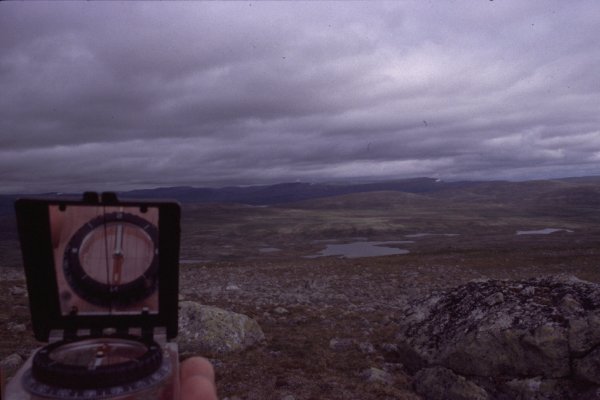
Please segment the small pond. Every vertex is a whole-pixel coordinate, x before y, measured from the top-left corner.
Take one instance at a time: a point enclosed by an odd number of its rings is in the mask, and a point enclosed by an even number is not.
[[[281,249],[273,247],[261,247],[263,248],[259,248],[259,252],[262,253],[273,253],[281,251]]]
[[[404,235],[405,237],[412,238],[419,238],[431,236],[437,236],[452,237],[459,236],[459,234],[445,233],[418,233],[414,234],[410,234]]]
[[[566,229],[544,228],[546,229],[534,230],[530,230],[526,231],[526,230],[516,232],[516,235],[546,235],[551,234],[557,232],[564,231],[568,233],[572,233],[574,231]]]
[[[414,243],[411,241],[358,241],[360,242],[355,242],[340,244],[326,244],[326,247],[316,255],[306,256],[304,258],[312,258],[332,256],[340,256],[348,258],[370,257],[377,256],[408,254],[409,250],[386,246],[384,245],[396,245],[410,243]]]

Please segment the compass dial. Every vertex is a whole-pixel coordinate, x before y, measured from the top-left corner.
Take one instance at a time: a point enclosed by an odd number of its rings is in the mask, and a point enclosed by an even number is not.
[[[59,341],[46,346],[36,353],[33,359],[32,367],[23,377],[23,383],[29,392],[40,395],[66,399],[93,398],[101,398],[147,389],[162,383],[172,372],[170,356],[153,340],[146,340],[130,335],[107,337],[83,337],[76,341]]]
[[[157,283],[158,255],[158,228],[140,216],[122,212],[115,212],[96,217],[86,223],[75,232],[65,248],[63,262],[63,269],[66,280],[75,292],[82,298],[93,304],[106,307],[117,306],[126,306],[143,300],[155,291]]]

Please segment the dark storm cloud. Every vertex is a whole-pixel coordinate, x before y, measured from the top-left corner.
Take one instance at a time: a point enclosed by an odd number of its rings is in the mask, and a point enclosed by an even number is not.
[[[599,80],[595,71],[600,61],[600,52],[595,44],[600,28],[596,23],[600,8],[595,2],[477,2],[413,2],[381,3],[136,3],[5,3],[0,6],[0,180],[4,192],[25,190],[114,189],[162,185],[212,185],[265,183],[277,181],[430,176],[445,178],[528,178],[600,173]]]

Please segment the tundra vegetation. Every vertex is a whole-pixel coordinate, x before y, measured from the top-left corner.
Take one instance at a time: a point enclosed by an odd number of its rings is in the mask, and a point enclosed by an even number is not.
[[[180,292],[186,324],[197,315],[210,331],[210,343],[192,343],[189,337],[182,337],[183,355],[202,353],[215,363],[220,397],[232,399],[307,399],[574,398],[592,395],[600,383],[597,353],[598,294],[600,249],[600,178],[581,178],[575,179],[516,182],[479,182],[433,185],[431,180],[404,190],[332,191],[316,196],[290,196],[258,201],[209,201],[183,197]],[[0,292],[4,306],[0,311],[0,361],[11,370],[37,346],[31,334],[25,283],[19,267],[18,243],[11,212],[3,213],[0,246],[2,260]],[[367,257],[317,256],[327,245],[360,242],[387,242],[381,245],[409,250],[406,254]],[[222,320],[235,321],[237,331],[218,332]],[[199,327],[184,326],[181,332],[198,332]],[[213,343],[220,334],[225,343]],[[493,350],[481,356],[484,347]],[[131,194],[151,196],[152,192]],[[211,307],[198,310],[198,304]]]

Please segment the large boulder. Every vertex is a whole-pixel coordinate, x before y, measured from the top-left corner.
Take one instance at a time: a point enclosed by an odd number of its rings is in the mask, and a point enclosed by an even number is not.
[[[571,277],[556,276],[519,281],[477,281],[414,301],[405,310],[406,319],[398,336],[399,355],[407,366],[413,366],[413,372],[429,367],[428,374],[420,373],[418,383],[435,372],[447,377],[451,373],[482,383],[494,397],[499,393],[512,393],[523,382],[540,382],[539,388],[552,388],[552,393],[563,393],[574,388],[588,391],[600,384],[600,350],[596,349],[600,342],[600,286]],[[431,370],[432,365],[442,367],[450,371]],[[519,398],[539,398],[532,395],[521,394]],[[518,389],[522,393],[536,392],[532,390]],[[556,390],[558,381],[562,386]],[[436,380],[429,378],[427,382]]]
[[[490,398],[488,394],[485,390],[474,383],[467,380],[463,377],[446,368],[438,366],[434,367],[421,369],[416,375],[414,379],[414,385],[417,392],[418,393],[430,400],[487,400]]]
[[[179,307],[179,331],[177,339],[182,355],[195,354],[213,356],[243,350],[264,340],[264,334],[257,322],[245,315],[210,306],[204,305],[190,301],[182,301]]]

